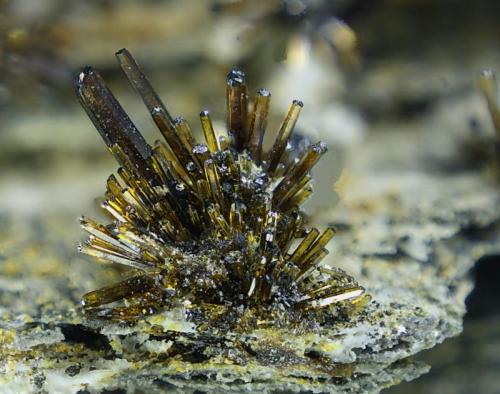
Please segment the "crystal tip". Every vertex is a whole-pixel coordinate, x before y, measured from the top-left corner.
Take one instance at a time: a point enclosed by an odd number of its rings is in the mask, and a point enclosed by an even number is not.
[[[262,88],[258,90],[257,93],[260,96],[266,97],[271,96],[271,94],[269,90],[265,88]]]
[[[228,73],[227,78],[227,82],[230,86],[234,86],[241,85],[245,83],[245,73],[239,69],[235,68],[234,68]]]
[[[126,54],[124,55],[128,55],[131,53],[125,48],[121,48],[121,49],[115,52],[116,57],[117,56],[122,55]]]
[[[322,141],[319,142],[313,145],[313,149],[317,151],[317,152],[322,154],[327,152],[328,148],[326,143]]]
[[[75,85],[78,87],[84,84],[87,77],[90,76],[94,75],[97,71],[91,66],[85,66],[77,76],[76,75],[75,81]]]
[[[178,125],[181,124],[186,123],[186,121],[184,117],[182,116],[177,116],[174,120],[174,125]]]
[[[490,69],[484,69],[482,70],[481,71],[480,76],[483,78],[491,79],[495,77],[495,76],[494,72]]]

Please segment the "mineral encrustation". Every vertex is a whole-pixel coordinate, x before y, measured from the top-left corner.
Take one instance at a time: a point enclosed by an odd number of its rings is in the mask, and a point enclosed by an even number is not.
[[[77,77],[76,88],[79,100],[119,164],[118,176],[109,176],[103,207],[114,221],[106,226],[85,218],[80,219],[82,226],[90,235],[86,243],[80,246],[80,251],[102,260],[131,267],[135,273],[123,281],[86,294],[81,301],[85,311],[95,317],[124,321],[133,321],[156,312],[184,307],[187,318],[199,332],[211,332],[216,329],[246,331],[259,327],[293,327],[303,329],[333,324],[360,309],[369,299],[353,278],[340,269],[321,267],[322,260],[329,253],[325,247],[336,231],[330,226],[322,233],[316,228],[306,229],[300,206],[312,193],[310,170],[326,151],[326,144],[319,142],[300,149],[289,142],[303,104],[297,100],[293,101],[270,150],[264,153],[263,144],[271,96],[267,89],[257,90],[252,111],[248,111],[248,96],[244,72],[234,69],[227,75],[227,134],[215,133],[209,111],[199,113],[206,143],[198,143],[187,121],[181,117],[173,119],[128,51],[123,48],[116,56],[131,85],[139,93],[166,142],[158,141],[151,148],[142,136],[96,71],[89,66]]]

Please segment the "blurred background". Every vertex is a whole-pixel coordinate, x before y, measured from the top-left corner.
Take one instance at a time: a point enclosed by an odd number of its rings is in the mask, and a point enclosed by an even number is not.
[[[64,275],[68,268],[83,262],[75,254],[76,242],[83,238],[76,220],[81,213],[97,215],[93,200],[103,192],[105,179],[116,168],[112,159],[75,97],[72,80],[84,65],[91,64],[99,70],[139,128],[150,141],[159,137],[140,99],[133,92],[115,61],[114,52],[123,47],[130,49],[173,115],[182,115],[195,126],[200,109],[210,109],[221,128],[225,118],[225,74],[235,65],[246,71],[251,93],[261,87],[269,88],[273,94],[270,128],[275,130],[292,99],[299,98],[306,103],[298,125],[298,134],[330,143],[329,157],[316,172],[322,180],[310,210],[332,202],[332,185],[349,163],[365,162],[362,153],[364,144],[379,144],[382,149],[418,150],[423,140],[428,151],[425,161],[411,164],[442,173],[479,168],[488,175],[488,156],[483,149],[495,138],[486,105],[476,86],[479,71],[487,67],[500,72],[500,2],[495,0],[462,1],[458,0],[155,0],[0,0],[0,261],[4,261],[4,272],[15,277],[28,271],[43,275]],[[500,323],[498,282],[500,274],[498,257],[490,256],[476,263],[476,288],[467,301],[469,309],[463,335],[418,357],[433,366],[431,372],[415,381],[387,390],[394,393],[500,392],[500,333],[495,323]]]

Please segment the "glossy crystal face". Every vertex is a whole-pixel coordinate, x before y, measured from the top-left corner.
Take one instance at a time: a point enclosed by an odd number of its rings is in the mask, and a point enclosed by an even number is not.
[[[208,111],[201,111],[200,120],[205,142],[196,141],[189,125],[183,117],[173,119],[128,51],[122,50],[115,55],[133,87],[139,93],[164,139],[149,146],[97,72],[89,66],[83,70],[76,80],[77,96],[120,166],[116,174],[109,177],[102,207],[113,220],[107,226],[82,217],[81,224],[90,235],[86,243],[80,246],[81,251],[102,260],[131,267],[129,279],[86,294],[82,300],[83,309],[92,316],[117,320],[133,321],[144,316],[181,305],[186,308],[189,319],[198,325],[231,329],[251,329],[259,326],[314,325],[330,322],[344,315],[366,300],[363,288],[342,270],[320,265],[328,252],[326,246],[335,233],[332,227],[321,232],[315,228],[306,228],[300,206],[312,194],[310,171],[328,148],[321,142],[297,149],[289,141],[303,104],[296,100],[292,102],[269,152],[262,149],[272,93],[264,89],[258,89],[250,112],[244,72],[234,69],[227,75],[227,132],[215,131]]]

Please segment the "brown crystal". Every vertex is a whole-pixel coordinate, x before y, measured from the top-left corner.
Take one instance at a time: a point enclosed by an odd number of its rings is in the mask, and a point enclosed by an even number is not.
[[[205,110],[200,113],[200,119],[203,131],[207,145],[211,154],[215,153],[218,149],[217,137],[216,137],[211,118],[209,112]]]
[[[264,135],[266,129],[271,95],[269,91],[265,89],[261,89],[257,92],[249,127],[249,134],[248,149],[254,161],[257,165],[261,164],[262,147]]]
[[[227,125],[229,136],[231,136],[233,140],[233,145],[239,152],[244,148],[248,140],[248,136],[247,131],[248,127],[247,122],[247,91],[245,75],[241,70],[233,69],[227,76]]]
[[[286,147],[288,141],[292,133],[299,116],[301,110],[303,106],[302,101],[294,100],[290,107],[286,116],[279,130],[278,135],[272,148],[269,154],[269,165],[267,170],[270,174],[274,174],[275,171],[279,164]]]

